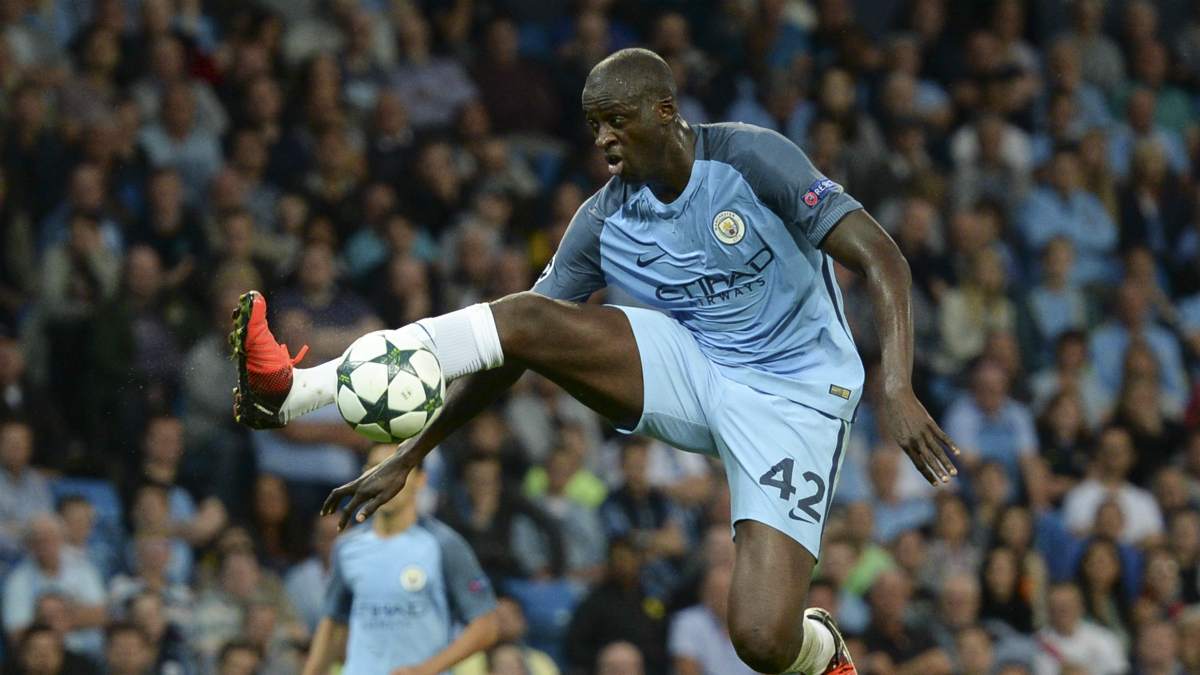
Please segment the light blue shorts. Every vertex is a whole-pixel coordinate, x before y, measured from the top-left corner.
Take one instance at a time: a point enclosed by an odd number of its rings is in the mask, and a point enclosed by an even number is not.
[[[816,557],[851,427],[848,422],[784,398],[754,389],[725,377],[703,353],[689,331],[669,316],[647,309],[618,307],[629,317],[640,354],[644,386],[643,413],[636,427],[622,431],[653,437],[680,449],[720,458],[724,462],[732,499],[732,523],[749,520],[761,522],[791,536]]]

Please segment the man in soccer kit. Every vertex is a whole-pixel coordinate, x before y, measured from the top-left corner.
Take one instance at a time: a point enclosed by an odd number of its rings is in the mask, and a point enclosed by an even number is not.
[[[338,539],[333,548],[323,618],[319,623],[302,675],[326,675],[331,665],[344,655],[344,675],[436,675],[447,671],[472,654],[489,649],[498,639],[497,601],[487,578],[468,544],[450,527],[434,519],[418,516],[417,495],[427,478],[420,468],[414,468],[398,496],[376,511],[370,524],[355,528]],[[367,472],[393,454],[392,446],[378,445],[368,453]]]
[[[409,470],[438,443],[493,402],[529,368],[551,380],[624,431],[652,436],[681,449],[722,458],[729,479],[737,554],[729,600],[728,631],[739,656],[758,673],[855,673],[844,643],[827,611],[804,605],[864,377],[833,275],[831,258],[865,276],[881,337],[886,404],[895,439],[931,483],[947,482],[957,473],[946,452],[959,453],[911,391],[912,334],[908,266],[891,238],[840,186],[820,174],[796,146],[776,132],[741,124],[689,125],[678,116],[674,78],[664,60],[646,50],[627,48],[595,66],[583,91],[583,109],[613,178],[575,214],[558,251],[532,290],[399,328],[423,341],[435,353],[450,385],[441,415],[372,472],[334,491],[324,506],[329,513],[350,496],[341,520],[364,519],[398,493]],[[234,414],[251,428],[279,427],[295,416],[334,401],[337,361],[299,370],[266,328],[264,299],[251,291],[236,310],[233,335],[240,375]],[[583,303],[594,292],[612,284],[659,311]]]

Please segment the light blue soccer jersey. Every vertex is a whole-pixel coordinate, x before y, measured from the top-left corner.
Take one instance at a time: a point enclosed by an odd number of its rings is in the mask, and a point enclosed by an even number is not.
[[[325,605],[325,615],[350,627],[343,674],[348,675],[385,675],[398,667],[417,665],[444,649],[464,625],[496,608],[494,593],[472,550],[462,537],[440,521],[423,517],[414,526],[395,536],[383,538],[368,526],[356,528],[335,542]]]
[[[616,285],[647,305],[666,311],[693,334],[703,352],[726,378],[851,422],[860,397],[865,374],[847,324],[830,258],[817,247],[843,216],[863,207],[837,184],[820,174],[800,149],[777,132],[742,124],[696,125],[695,161],[688,186],[672,204],[661,203],[646,185],[626,183],[618,176],[583,204],[571,222],[558,251],[534,287],[535,292],[557,299],[582,300],[598,289]]]

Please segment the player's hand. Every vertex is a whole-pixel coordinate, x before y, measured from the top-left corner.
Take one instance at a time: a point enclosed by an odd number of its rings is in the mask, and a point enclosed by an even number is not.
[[[898,395],[886,395],[886,405],[891,423],[890,427],[895,440],[926,479],[935,487],[941,482],[947,482],[958,473],[956,468],[946,453],[947,448],[955,457],[961,454],[960,450],[939,427],[910,389]]]
[[[400,450],[360,477],[332,491],[324,503],[321,512],[322,516],[334,513],[343,499],[349,496],[351,500],[343,510],[339,522],[338,531],[344,530],[349,523],[351,517],[358,511],[356,522],[363,522],[368,518],[381,506],[396,496],[403,488],[411,471],[419,460],[418,454],[406,451],[403,445]]]

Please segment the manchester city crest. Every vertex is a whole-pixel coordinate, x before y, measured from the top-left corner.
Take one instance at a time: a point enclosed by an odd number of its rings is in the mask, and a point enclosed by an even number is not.
[[[713,229],[716,236],[721,242],[728,245],[732,245],[736,244],[742,240],[745,234],[745,224],[742,218],[736,213],[732,211],[723,211],[718,213],[713,222]]]
[[[403,569],[400,575],[400,584],[406,591],[415,592],[422,590],[425,586],[427,581],[427,575],[424,569],[418,565],[411,565]]]

